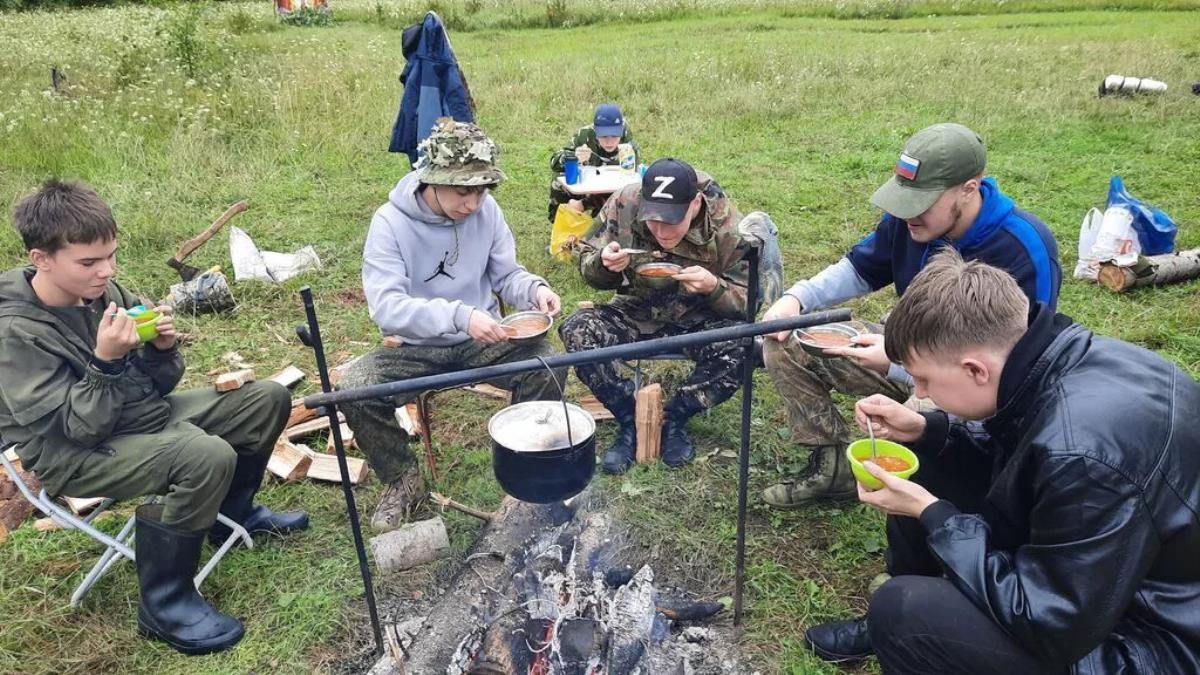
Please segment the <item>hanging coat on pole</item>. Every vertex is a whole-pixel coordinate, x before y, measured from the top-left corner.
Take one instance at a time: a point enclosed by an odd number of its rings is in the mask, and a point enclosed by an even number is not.
[[[400,108],[392,133],[389,152],[406,152],[412,164],[416,162],[418,144],[427,137],[439,117],[449,117],[462,122],[474,122],[474,106],[463,74],[454,55],[442,21],[435,12],[429,11],[420,24],[415,24],[404,31],[401,49],[408,62],[400,77],[404,87]]]

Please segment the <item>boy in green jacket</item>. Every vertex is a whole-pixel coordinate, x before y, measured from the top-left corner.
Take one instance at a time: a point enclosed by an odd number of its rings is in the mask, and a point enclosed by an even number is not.
[[[593,124],[581,127],[567,144],[551,156],[550,167],[556,176],[551,182],[548,212],[549,221],[553,223],[559,205],[566,204],[574,198],[566,189],[559,174],[563,172],[567,158],[577,158],[580,166],[615,166],[621,164],[622,150],[633,156],[626,168],[634,168],[638,163],[640,151],[629,130],[620,108],[614,104],[600,104],[595,110]],[[582,209],[589,210],[594,217],[609,195],[595,195],[581,199]]]
[[[251,532],[283,533],[308,527],[304,512],[277,513],[252,504],[274,444],[287,419],[291,399],[286,389],[272,382],[256,382],[224,394],[211,389],[172,393],[185,371],[170,307],[155,307],[157,336],[142,344],[133,318],[125,311],[142,303],[114,280],[118,230],[110,209],[95,191],[83,183],[51,180],[15,206],[14,219],[33,265],[0,273],[0,436],[38,476],[49,495],[127,499],[149,494],[163,495],[162,503],[137,507],[135,551],[140,593],[138,632],[164,641],[185,654],[207,653],[232,647],[244,634],[241,622],[212,608],[192,586],[205,533],[219,541],[230,535],[228,528],[214,525],[218,510]]]

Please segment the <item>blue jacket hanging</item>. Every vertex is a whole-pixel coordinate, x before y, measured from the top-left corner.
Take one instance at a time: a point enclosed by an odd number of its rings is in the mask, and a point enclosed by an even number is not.
[[[429,11],[420,24],[415,24],[404,31],[401,49],[408,62],[400,77],[404,89],[397,118],[393,128],[389,152],[406,152],[412,164],[416,162],[418,144],[428,136],[437,118],[447,116],[463,122],[474,122],[473,103],[463,74],[458,65],[442,22],[435,12]]]

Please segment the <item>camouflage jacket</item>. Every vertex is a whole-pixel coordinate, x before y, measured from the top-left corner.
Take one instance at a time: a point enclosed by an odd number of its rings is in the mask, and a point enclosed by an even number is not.
[[[593,125],[586,125],[577,131],[570,142],[551,156],[550,167],[553,172],[560,173],[564,171],[564,162],[566,158],[574,156],[575,149],[584,144],[591,149],[592,155],[586,165],[595,166],[616,165],[619,161],[619,148],[610,153],[600,147]],[[635,163],[640,160],[640,150],[627,125],[619,143],[632,145],[635,155]]]
[[[602,265],[600,250],[610,242],[617,241],[622,247],[661,251],[661,247],[644,223],[636,219],[641,197],[641,183],[631,184],[611,196],[602,208],[584,241],[586,251],[580,256],[580,270],[585,281],[595,289],[616,289],[617,293],[611,302],[632,317],[642,332],[654,332],[667,323],[687,328],[711,317],[744,319],[746,309],[749,268],[744,260],[737,228],[742,216],[711,176],[698,171],[699,184],[703,197],[702,205],[688,232],[678,246],[659,260],[684,266],[702,266],[718,277],[718,287],[708,295],[690,294],[679,288],[672,290],[653,290],[638,282],[633,271],[637,263],[655,260],[647,256],[635,257],[634,263],[620,273],[611,272]]]

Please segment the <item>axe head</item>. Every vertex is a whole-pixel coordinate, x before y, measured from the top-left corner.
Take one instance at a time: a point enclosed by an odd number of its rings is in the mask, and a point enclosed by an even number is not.
[[[178,271],[182,281],[190,281],[200,273],[198,269],[180,261],[177,258],[173,257],[166,262],[170,267]]]

